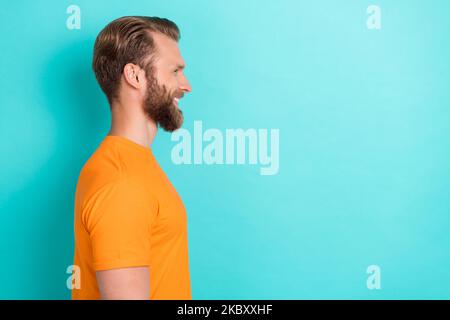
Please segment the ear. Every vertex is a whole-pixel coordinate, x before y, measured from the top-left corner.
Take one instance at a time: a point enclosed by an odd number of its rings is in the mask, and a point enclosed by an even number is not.
[[[142,85],[142,81],[141,77],[142,73],[140,71],[140,67],[136,65],[131,63],[127,63],[124,67],[123,71],[123,75],[125,79],[126,82],[131,86],[137,89],[139,89]]]

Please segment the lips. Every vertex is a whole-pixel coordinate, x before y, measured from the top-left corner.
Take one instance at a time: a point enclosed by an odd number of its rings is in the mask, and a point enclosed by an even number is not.
[[[177,108],[179,108],[179,98],[174,98],[174,103]]]
[[[176,106],[178,107],[179,105],[179,101],[182,97],[183,99],[184,93],[182,92],[177,92],[179,93],[175,94],[173,99]]]

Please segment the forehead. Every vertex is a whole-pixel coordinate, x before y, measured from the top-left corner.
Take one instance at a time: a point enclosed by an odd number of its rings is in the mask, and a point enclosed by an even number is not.
[[[152,36],[154,40],[156,48],[156,59],[162,63],[175,64],[184,64],[184,62],[177,42],[164,34],[152,32]]]

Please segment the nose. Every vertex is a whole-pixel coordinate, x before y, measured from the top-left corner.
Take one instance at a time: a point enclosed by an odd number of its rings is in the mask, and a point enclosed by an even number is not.
[[[181,82],[179,86],[179,90],[183,92],[183,93],[187,92],[188,93],[192,91],[191,85],[186,77],[183,77],[183,81]]]

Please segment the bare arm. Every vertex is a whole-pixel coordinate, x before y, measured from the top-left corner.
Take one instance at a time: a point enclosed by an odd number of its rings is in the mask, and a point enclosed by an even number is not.
[[[141,267],[134,267],[108,270],[96,272],[97,281],[101,295],[101,299],[106,300],[143,300],[150,299],[150,287],[149,270],[147,266]]]

